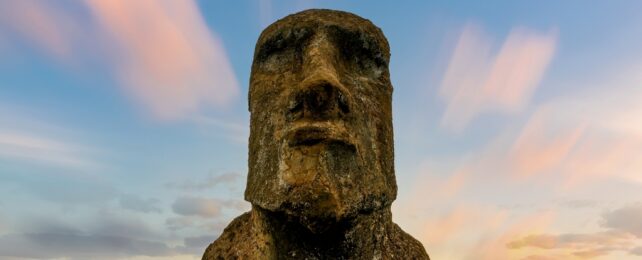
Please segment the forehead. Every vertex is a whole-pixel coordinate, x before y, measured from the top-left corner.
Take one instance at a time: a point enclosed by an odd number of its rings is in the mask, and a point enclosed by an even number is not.
[[[257,42],[255,53],[265,44],[275,40],[275,38],[308,36],[313,34],[322,33],[338,33],[366,39],[376,46],[387,60],[389,57],[389,45],[382,31],[371,22],[371,21],[350,13],[340,11],[320,9],[311,9],[287,16],[270,25],[262,32]]]

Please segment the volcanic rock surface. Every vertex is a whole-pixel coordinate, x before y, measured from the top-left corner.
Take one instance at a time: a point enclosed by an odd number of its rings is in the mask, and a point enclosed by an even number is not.
[[[347,12],[328,10],[308,10],[287,16],[267,27],[260,36],[256,45],[250,81],[249,97],[249,109],[251,116],[249,147],[249,170],[245,197],[252,205],[252,210],[236,218],[206,250],[202,259],[429,259],[423,245],[399,228],[392,220],[390,207],[397,194],[393,157],[392,90],[388,67],[390,56],[388,42],[380,29],[367,20]]]

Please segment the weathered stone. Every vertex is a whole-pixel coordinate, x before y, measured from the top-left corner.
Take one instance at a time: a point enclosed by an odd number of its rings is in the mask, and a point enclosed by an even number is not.
[[[390,207],[397,194],[393,160],[393,135],[391,109],[392,87],[389,76],[388,65],[390,56],[388,43],[380,29],[367,20],[350,13],[330,10],[308,10],[282,18],[264,30],[257,42],[250,81],[249,100],[251,123],[249,146],[249,170],[245,199],[253,204],[252,210],[236,218],[207,249],[202,259],[429,259],[422,245],[392,222]]]

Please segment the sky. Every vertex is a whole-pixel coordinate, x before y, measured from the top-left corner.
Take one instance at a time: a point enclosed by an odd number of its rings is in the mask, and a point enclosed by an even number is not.
[[[400,193],[392,208],[394,222],[423,243],[432,259],[642,259],[642,87],[642,1],[311,1],[204,1],[98,0],[76,1],[0,0],[0,259],[199,259],[206,247],[232,219],[251,208],[243,199],[247,170],[249,115],[246,95],[255,42],[263,28],[282,17],[308,8],[327,8],[348,11],[369,19],[383,30],[391,46],[390,75],[394,87],[393,106],[396,175]]]

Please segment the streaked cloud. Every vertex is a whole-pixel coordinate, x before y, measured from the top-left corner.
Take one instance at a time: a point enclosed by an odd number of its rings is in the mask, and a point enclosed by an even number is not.
[[[147,213],[161,213],[162,211],[159,205],[160,204],[160,200],[152,198],[144,199],[138,196],[131,194],[123,194],[119,199],[119,205],[125,209]]]
[[[511,31],[497,53],[491,52],[494,48],[492,40],[478,25],[468,23],[463,30],[457,42],[440,87],[440,97],[446,101],[446,109],[442,118],[441,126],[457,132],[462,130],[477,116],[484,113],[493,112],[507,113],[511,114],[519,112],[526,105],[535,89],[538,85],[553,57],[556,48],[557,40],[556,31],[542,33],[533,31],[527,28],[517,27]]]
[[[427,157],[417,168],[407,193],[400,193],[400,206],[393,207],[397,216],[404,216],[401,223],[422,241],[434,258],[457,259],[572,259],[591,258],[618,259],[621,255],[633,254],[642,241],[637,236],[640,222],[639,205],[635,204],[607,212],[600,218],[599,212],[615,201],[635,195],[634,191],[642,182],[642,141],[640,128],[642,91],[639,87],[641,78],[635,70],[623,70],[611,78],[587,87],[580,93],[572,92],[530,105],[519,117],[507,123],[485,143],[453,156],[445,156],[437,151],[436,158]],[[520,207],[498,207],[498,201],[510,201]],[[458,250],[471,253],[467,255],[452,253]],[[548,211],[550,215],[538,215],[541,210]]]
[[[208,107],[220,108],[228,104],[238,95],[239,87],[222,42],[207,26],[194,1],[157,1],[91,0],[67,3],[26,0],[0,4],[0,19],[12,32],[17,32],[18,38],[27,40],[64,63],[83,64],[92,59],[105,66],[120,84],[124,92],[150,112],[156,118],[163,120],[178,119]]]
[[[66,37],[66,36],[78,33],[79,26],[61,10],[49,2],[27,0],[27,1],[10,2],[6,1],[0,2],[0,30],[5,25],[5,30],[10,30],[19,34],[28,42],[41,49],[46,53],[55,57],[60,61],[71,59],[74,42]]]
[[[584,97],[562,97],[539,106],[529,119],[515,139],[508,154],[511,172],[520,177],[542,174],[559,173],[564,179],[564,185],[568,188],[583,183],[589,183],[600,179],[617,178],[642,183],[642,179],[638,174],[642,169],[642,133],[636,130],[642,117],[634,112],[642,108],[636,100],[642,99],[642,92],[632,87],[634,82],[609,85],[610,91],[603,90],[584,93]],[[621,119],[627,117],[630,121]]]
[[[542,233],[540,234],[531,234],[509,242],[505,245],[510,249],[517,250],[523,250],[530,247],[542,250],[542,254],[554,252],[567,254],[567,258],[574,256],[580,258],[593,258],[601,256],[606,256],[620,251],[632,254],[636,254],[642,235],[642,230],[639,224],[639,220],[642,216],[642,204],[639,203],[622,207],[606,213],[602,216],[602,226],[604,230],[591,233],[567,233],[554,235]]]
[[[19,165],[23,168],[31,168],[46,167],[52,170],[46,172],[61,172],[56,170],[65,169],[64,173],[73,174],[81,173],[90,175],[103,168],[104,164],[97,159],[104,151],[90,141],[83,132],[78,131],[61,121],[55,122],[44,116],[47,114],[37,112],[24,107],[12,105],[10,101],[0,99],[0,160],[6,161],[3,165]]]
[[[49,233],[30,233],[28,234],[11,234],[0,237],[0,255],[7,257],[36,258],[38,259],[71,257],[78,258],[98,257],[102,256],[103,259],[112,258],[123,258],[129,255],[141,255],[154,256],[171,255],[171,249],[166,245],[159,242],[142,240],[121,236],[113,236],[98,234],[71,234]]]
[[[217,237],[213,235],[204,235],[202,236],[198,236],[186,237],[184,240],[184,245],[185,245],[182,251],[186,253],[191,253],[196,256],[201,256],[199,255],[203,254],[204,248],[207,248],[208,245],[214,241]]]
[[[88,224],[81,228],[82,224],[75,222],[73,226],[49,216],[45,221],[30,221],[29,229],[22,233],[12,233],[0,236],[0,256],[7,257],[47,259],[51,258],[96,259],[123,259],[135,256],[171,256],[176,254],[176,249],[169,246],[163,241],[159,241],[159,236],[148,227],[146,223],[138,219],[120,217],[109,214],[101,214],[95,218],[96,222]]]
[[[557,235],[542,234],[536,235],[529,235],[518,240],[509,242],[506,246],[511,249],[519,249],[527,247],[531,247],[550,250],[553,249],[567,249],[574,255],[585,258],[608,254],[613,251],[624,250],[631,246],[634,238],[632,235],[626,233],[614,231],[603,231],[601,232],[580,234],[572,233]]]
[[[581,122],[567,122],[555,121],[560,119],[555,117],[556,111],[552,110],[548,107],[544,106],[532,115],[514,141],[508,153],[508,158],[511,165],[509,171],[517,175],[522,177],[552,170],[561,165],[564,160],[567,159],[583,135],[587,126]]]
[[[181,216],[179,217],[174,217],[166,219],[165,224],[168,229],[172,231],[177,231],[187,229],[198,232],[206,231],[207,233],[218,234],[227,226],[232,219],[230,218],[216,218],[212,220],[201,218],[197,216]]]
[[[226,185],[231,186],[238,184],[244,180],[242,174],[235,172],[229,172],[225,173],[216,175],[212,174],[208,175],[204,180],[200,180],[196,181],[186,180],[181,182],[171,183],[167,183],[166,186],[172,188],[188,191],[197,191],[214,188],[218,186]]]
[[[473,249],[469,251],[467,258],[484,259],[518,259],[525,253],[521,252],[517,253],[506,249],[506,243],[517,237],[523,236],[525,234],[530,234],[540,232],[549,228],[557,213],[553,211],[543,211],[520,217],[513,217],[513,222],[501,225],[496,231],[492,231],[480,239]]]
[[[196,111],[203,105],[225,105],[238,94],[238,84],[220,39],[209,30],[194,1],[160,1],[146,0],[133,2],[128,1],[91,0],[87,4],[108,35],[113,45],[118,47],[114,61],[114,68],[127,91],[149,108],[156,115],[164,119],[171,119]]]
[[[641,105],[626,101],[642,98],[642,93],[627,86],[621,87],[617,86],[618,91],[608,92],[586,92],[585,98],[561,97],[545,103],[537,105],[524,122],[509,125],[482,148],[464,160],[454,172],[469,183],[484,180],[478,177],[492,175],[503,180],[522,180],[556,175],[556,186],[566,189],[579,185],[607,179],[620,179],[642,183],[639,173],[642,169],[642,134],[635,131],[637,122],[642,120],[634,120],[627,123],[613,119],[628,115],[639,118],[639,115],[632,115],[630,111],[636,111]]]
[[[180,215],[189,216],[216,217],[220,215],[223,207],[222,202],[218,200],[212,199],[201,198],[193,197],[180,197],[172,204],[172,208],[175,213]]]
[[[4,131],[0,128],[0,156],[14,161],[22,161],[32,163],[43,163],[49,165],[55,165],[59,166],[83,169],[96,168],[97,164],[86,156],[88,148],[68,141],[60,140],[40,134],[21,132]]]

